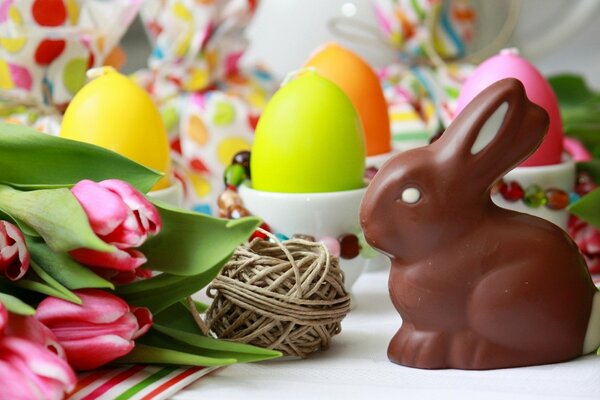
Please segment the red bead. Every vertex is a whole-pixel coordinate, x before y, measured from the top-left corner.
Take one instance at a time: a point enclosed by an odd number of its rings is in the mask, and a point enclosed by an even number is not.
[[[551,209],[556,210],[561,210],[566,208],[569,204],[569,194],[561,189],[555,189],[554,188],[546,190],[546,195],[547,201],[546,206]]]
[[[265,240],[268,236],[264,233],[258,230],[257,230],[251,235],[250,240],[257,238],[259,238]],[[268,232],[271,232],[271,229],[268,224],[267,224],[263,222],[259,227]]]
[[[37,64],[42,65],[48,65],[58,57],[64,50],[66,46],[66,42],[63,40],[52,40],[46,39],[41,42],[38,46],[35,53],[35,60]]]
[[[365,169],[364,176],[365,179],[370,182],[375,176],[378,171],[379,170],[375,167],[372,166]]]
[[[357,236],[353,234],[346,234],[338,238],[340,245],[340,254],[341,258],[348,259],[353,259],[359,255],[360,249],[359,240]]]
[[[518,182],[514,181],[510,181],[503,184],[500,189],[501,194],[505,200],[511,202],[515,202],[523,198],[524,194],[524,190]]]

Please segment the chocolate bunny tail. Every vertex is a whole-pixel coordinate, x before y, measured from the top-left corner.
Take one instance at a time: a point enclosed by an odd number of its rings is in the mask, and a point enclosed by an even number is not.
[[[597,292],[594,296],[590,318],[584,342],[583,354],[587,354],[597,350],[600,346],[600,292]]]

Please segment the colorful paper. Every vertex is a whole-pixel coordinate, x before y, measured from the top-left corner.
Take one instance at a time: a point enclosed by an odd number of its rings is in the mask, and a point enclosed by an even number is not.
[[[439,69],[429,66],[418,66],[409,67],[404,64],[396,63],[380,69],[379,74],[383,86],[386,99],[388,103],[392,136],[393,148],[400,150],[404,150],[428,144],[432,138],[447,127],[452,120],[459,92],[463,82],[472,70],[473,66],[466,64],[451,64]]]
[[[85,73],[88,68],[101,65],[118,43],[135,16],[141,4],[140,0],[0,0],[0,88],[33,99],[42,104],[61,107],[66,104],[85,82]]]
[[[186,206],[200,212],[216,213],[216,197],[223,189],[223,172],[235,153],[242,150],[249,150],[252,142],[254,129],[261,111],[275,88],[271,77],[264,69],[256,68],[251,71],[240,71],[239,60],[247,46],[244,31],[256,8],[256,1],[248,0],[202,1],[180,0],[164,0],[146,3],[140,12],[154,47],[149,62],[149,69],[136,73],[136,79],[148,90],[159,105],[168,130],[177,167],[176,174],[183,181],[186,192]]]
[[[218,367],[207,368],[201,367],[189,367],[179,368],[172,366],[154,366],[134,365],[120,368],[100,369],[78,375],[77,388],[66,398],[72,400],[160,400],[169,398],[188,385],[216,370]]]
[[[419,58],[431,56],[429,52],[429,46],[440,56],[445,59],[454,59],[464,57],[467,52],[467,45],[472,39],[476,14],[469,0],[372,0],[381,31],[391,44],[406,55]]]

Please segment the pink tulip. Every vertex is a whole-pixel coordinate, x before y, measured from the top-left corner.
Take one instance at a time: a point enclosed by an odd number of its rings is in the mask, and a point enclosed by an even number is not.
[[[4,271],[5,276],[11,280],[16,280],[22,277],[28,270],[30,259],[30,255],[25,243],[25,239],[21,231],[14,225],[4,220],[0,220],[0,271]]]
[[[38,305],[36,317],[52,330],[59,342],[65,350],[68,361],[76,370],[87,370],[96,368],[128,353],[134,348],[134,340],[146,332],[152,324],[152,316],[149,310],[145,308],[131,308],[121,299],[104,291],[93,289],[87,289],[74,291],[82,301],[83,305],[78,305],[56,298],[48,297]]]
[[[72,192],[79,202],[87,215],[93,231],[102,239],[108,243],[114,245],[118,250],[113,253],[105,253],[87,249],[78,249],[70,252],[71,256],[80,262],[86,265],[124,271],[134,270],[146,262],[145,256],[140,252],[133,249],[142,245],[148,237],[158,234],[162,226],[161,218],[157,210],[144,196],[128,183],[118,180],[106,180],[99,183],[88,180],[82,180],[72,188]]]
[[[40,399],[61,399],[67,393],[73,390],[76,382],[76,377],[72,369],[60,355],[63,351],[51,331],[33,317],[25,317],[13,314],[9,314],[0,302],[0,392],[2,398],[19,400]]]

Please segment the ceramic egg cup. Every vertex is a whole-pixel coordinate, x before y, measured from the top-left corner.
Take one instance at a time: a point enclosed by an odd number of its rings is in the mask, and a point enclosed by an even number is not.
[[[245,207],[254,215],[260,216],[271,228],[275,232],[291,237],[295,234],[303,234],[312,236],[316,238],[329,237],[337,238],[342,235],[351,233],[357,235],[361,230],[359,219],[359,208],[366,188],[353,190],[322,193],[282,193],[254,190],[245,183],[238,188]],[[340,266],[344,272],[346,289],[349,290],[359,277],[371,260],[359,255],[351,260],[340,258]]]
[[[517,167],[505,175],[504,181],[516,181],[524,188],[535,184],[545,190],[552,188],[560,189],[568,193],[572,192],[575,186],[576,180],[576,164],[571,158],[565,158],[561,163],[552,165],[542,166],[537,166]],[[535,208],[527,206],[523,201],[510,202],[506,200],[499,193],[492,196],[492,200],[499,206],[508,209],[533,215],[547,220],[566,230],[569,218],[569,213],[567,209],[559,210],[553,210],[543,206]]]

